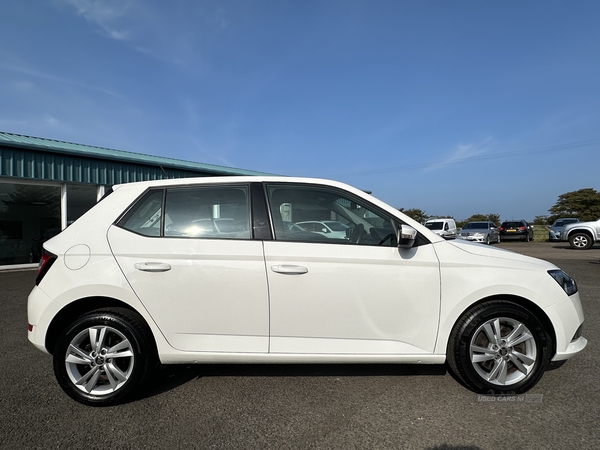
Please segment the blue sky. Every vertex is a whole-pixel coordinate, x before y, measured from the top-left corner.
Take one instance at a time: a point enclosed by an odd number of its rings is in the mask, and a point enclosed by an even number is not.
[[[215,1],[191,0],[30,0],[3,3],[0,33],[0,131],[286,175],[332,178],[363,188],[396,207],[419,208],[431,215],[451,215],[460,220],[477,213],[495,213],[507,220],[544,215],[562,193],[590,187],[600,189],[600,1],[459,1],[247,0]]]

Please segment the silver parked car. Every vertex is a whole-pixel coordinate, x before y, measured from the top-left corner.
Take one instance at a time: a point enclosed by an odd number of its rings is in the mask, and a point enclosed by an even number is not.
[[[493,222],[487,221],[479,221],[477,222],[469,222],[462,227],[458,234],[457,238],[477,242],[481,242],[489,245],[493,242],[500,243],[500,237],[498,227]]]
[[[565,225],[572,223],[576,223],[580,220],[576,218],[559,218],[554,221],[550,228],[549,233],[549,241],[560,241],[560,234]]]

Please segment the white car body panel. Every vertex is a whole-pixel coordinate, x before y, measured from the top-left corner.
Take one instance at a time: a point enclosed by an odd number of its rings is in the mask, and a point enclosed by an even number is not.
[[[232,352],[268,352],[269,326],[269,305],[262,245],[260,241],[220,239],[158,238],[137,235],[112,225],[109,230],[108,237],[116,259],[132,287],[171,345],[177,349],[187,351]],[[166,264],[171,268],[163,272],[149,272],[137,269],[135,265],[146,262]]]
[[[432,353],[434,347],[438,322],[440,297],[439,274],[439,263],[431,245],[405,250],[387,247],[266,241],[264,245],[271,300],[271,353],[390,354]],[[308,268],[307,273],[295,275],[275,272],[272,268],[281,265]]]
[[[533,301],[548,315],[555,327],[560,324],[555,330],[557,337],[557,352],[565,352],[569,343],[566,336],[572,337],[583,320],[579,292],[569,297],[557,283],[547,283],[548,270],[558,269],[552,263],[505,250],[457,240],[445,245],[434,245],[441,261],[442,285],[442,306],[438,344],[434,353],[445,353],[448,340],[453,326],[467,308],[479,300],[499,295],[507,297],[512,296]],[[560,315],[557,311],[564,311],[564,316]],[[501,279],[497,276],[502,273]]]

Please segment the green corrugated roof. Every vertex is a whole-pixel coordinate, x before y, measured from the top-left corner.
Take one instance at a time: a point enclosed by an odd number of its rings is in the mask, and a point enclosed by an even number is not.
[[[66,142],[49,139],[21,135],[5,132],[0,132],[0,144],[29,149],[48,151],[82,157],[96,158],[136,164],[145,166],[150,165],[188,171],[201,172],[208,174],[223,175],[272,175],[267,173],[255,171],[201,163],[162,157],[93,146]]]

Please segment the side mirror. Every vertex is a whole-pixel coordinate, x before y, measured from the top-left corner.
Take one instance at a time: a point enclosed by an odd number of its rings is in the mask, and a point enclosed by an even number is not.
[[[412,248],[416,239],[417,235],[417,231],[413,228],[407,225],[399,225],[397,231],[397,236],[398,248]]]

